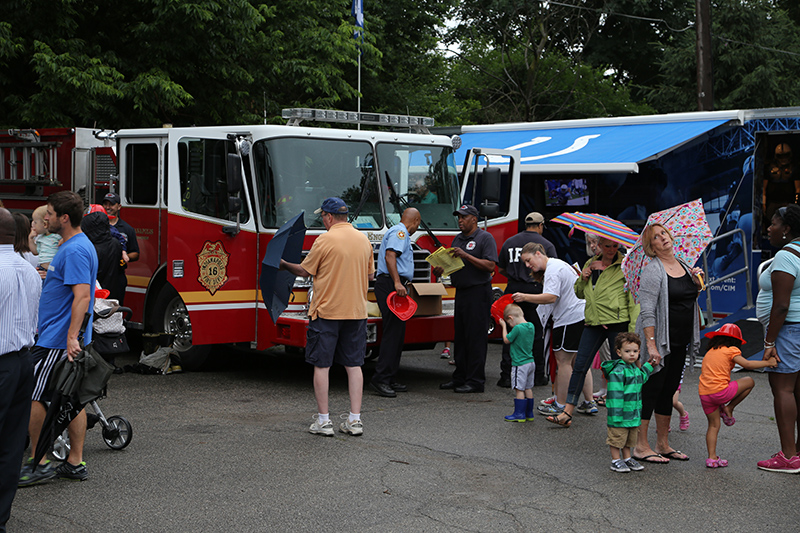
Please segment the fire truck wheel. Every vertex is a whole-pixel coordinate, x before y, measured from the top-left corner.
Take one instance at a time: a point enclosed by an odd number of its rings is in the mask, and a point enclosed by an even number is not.
[[[159,294],[153,307],[154,311],[148,324],[148,330],[152,332],[164,332],[175,336],[173,346],[180,354],[182,368],[186,370],[199,370],[208,358],[211,350],[211,345],[193,346],[192,341],[192,327],[189,315],[184,303],[176,291],[170,286],[165,286]]]

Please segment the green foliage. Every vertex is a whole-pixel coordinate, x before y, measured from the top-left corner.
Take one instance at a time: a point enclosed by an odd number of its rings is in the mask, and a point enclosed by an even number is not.
[[[116,3],[79,0],[6,0],[0,15],[0,127],[95,126],[109,128],[273,122],[281,123],[280,110],[285,107],[357,108],[359,60],[350,0],[131,0]],[[694,2],[687,0],[573,0],[557,3],[521,0],[365,0],[365,35],[361,46],[361,110],[434,116],[438,125],[559,119],[691,110],[696,108]],[[800,9],[794,0],[717,0],[712,6],[715,104],[716,108],[783,106],[799,104]]]
[[[605,68],[592,68],[581,61],[581,51],[598,24],[598,20],[583,16],[583,12],[561,6],[512,0],[476,1],[463,1],[457,12],[460,23],[448,34],[448,42],[459,45],[451,72],[459,98],[481,104],[471,115],[471,121],[482,123],[563,119],[640,113],[650,111],[647,106],[633,102],[626,87],[604,73]]]
[[[774,8],[774,2],[767,0],[748,0],[740,2],[720,1],[712,3],[712,38],[714,109],[744,109],[800,105],[800,81],[796,74],[800,66],[800,32],[796,23],[783,11]],[[665,41],[664,52],[658,63],[660,70],[660,82],[649,90],[649,101],[661,112],[676,112],[696,109],[695,34],[686,33]]]

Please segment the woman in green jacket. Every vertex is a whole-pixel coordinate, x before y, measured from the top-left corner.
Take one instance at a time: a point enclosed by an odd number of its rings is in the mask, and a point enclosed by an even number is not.
[[[620,244],[602,237],[599,243],[600,253],[587,261],[574,287],[577,297],[585,300],[585,324],[576,356],[569,384],[566,405],[562,413],[547,417],[548,421],[567,427],[571,424],[572,416],[583,388],[585,377],[598,350],[606,339],[612,347],[616,336],[620,332],[633,331],[638,313],[638,308],[629,292],[625,290],[625,281],[621,266],[623,255],[619,250]],[[591,404],[585,408],[593,415],[598,411],[591,412]],[[612,353],[612,358],[618,357]]]

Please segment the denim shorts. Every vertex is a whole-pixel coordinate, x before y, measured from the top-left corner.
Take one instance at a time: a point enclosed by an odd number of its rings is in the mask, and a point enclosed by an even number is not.
[[[306,361],[316,367],[329,368],[335,362],[347,367],[359,367],[363,365],[365,356],[367,332],[366,330],[367,320],[329,320],[320,318],[310,321],[307,332]]]
[[[780,331],[776,340],[776,348],[780,361],[777,367],[773,368],[766,368],[766,372],[787,373],[794,373],[800,371],[800,323],[794,323],[790,324],[784,324]]]

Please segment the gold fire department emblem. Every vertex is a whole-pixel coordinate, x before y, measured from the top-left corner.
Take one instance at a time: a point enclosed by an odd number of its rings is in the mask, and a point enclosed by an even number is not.
[[[227,282],[227,265],[230,254],[226,252],[221,241],[214,242],[206,241],[201,252],[197,254],[199,270],[199,275],[198,280],[210,293],[213,296],[218,289]]]

